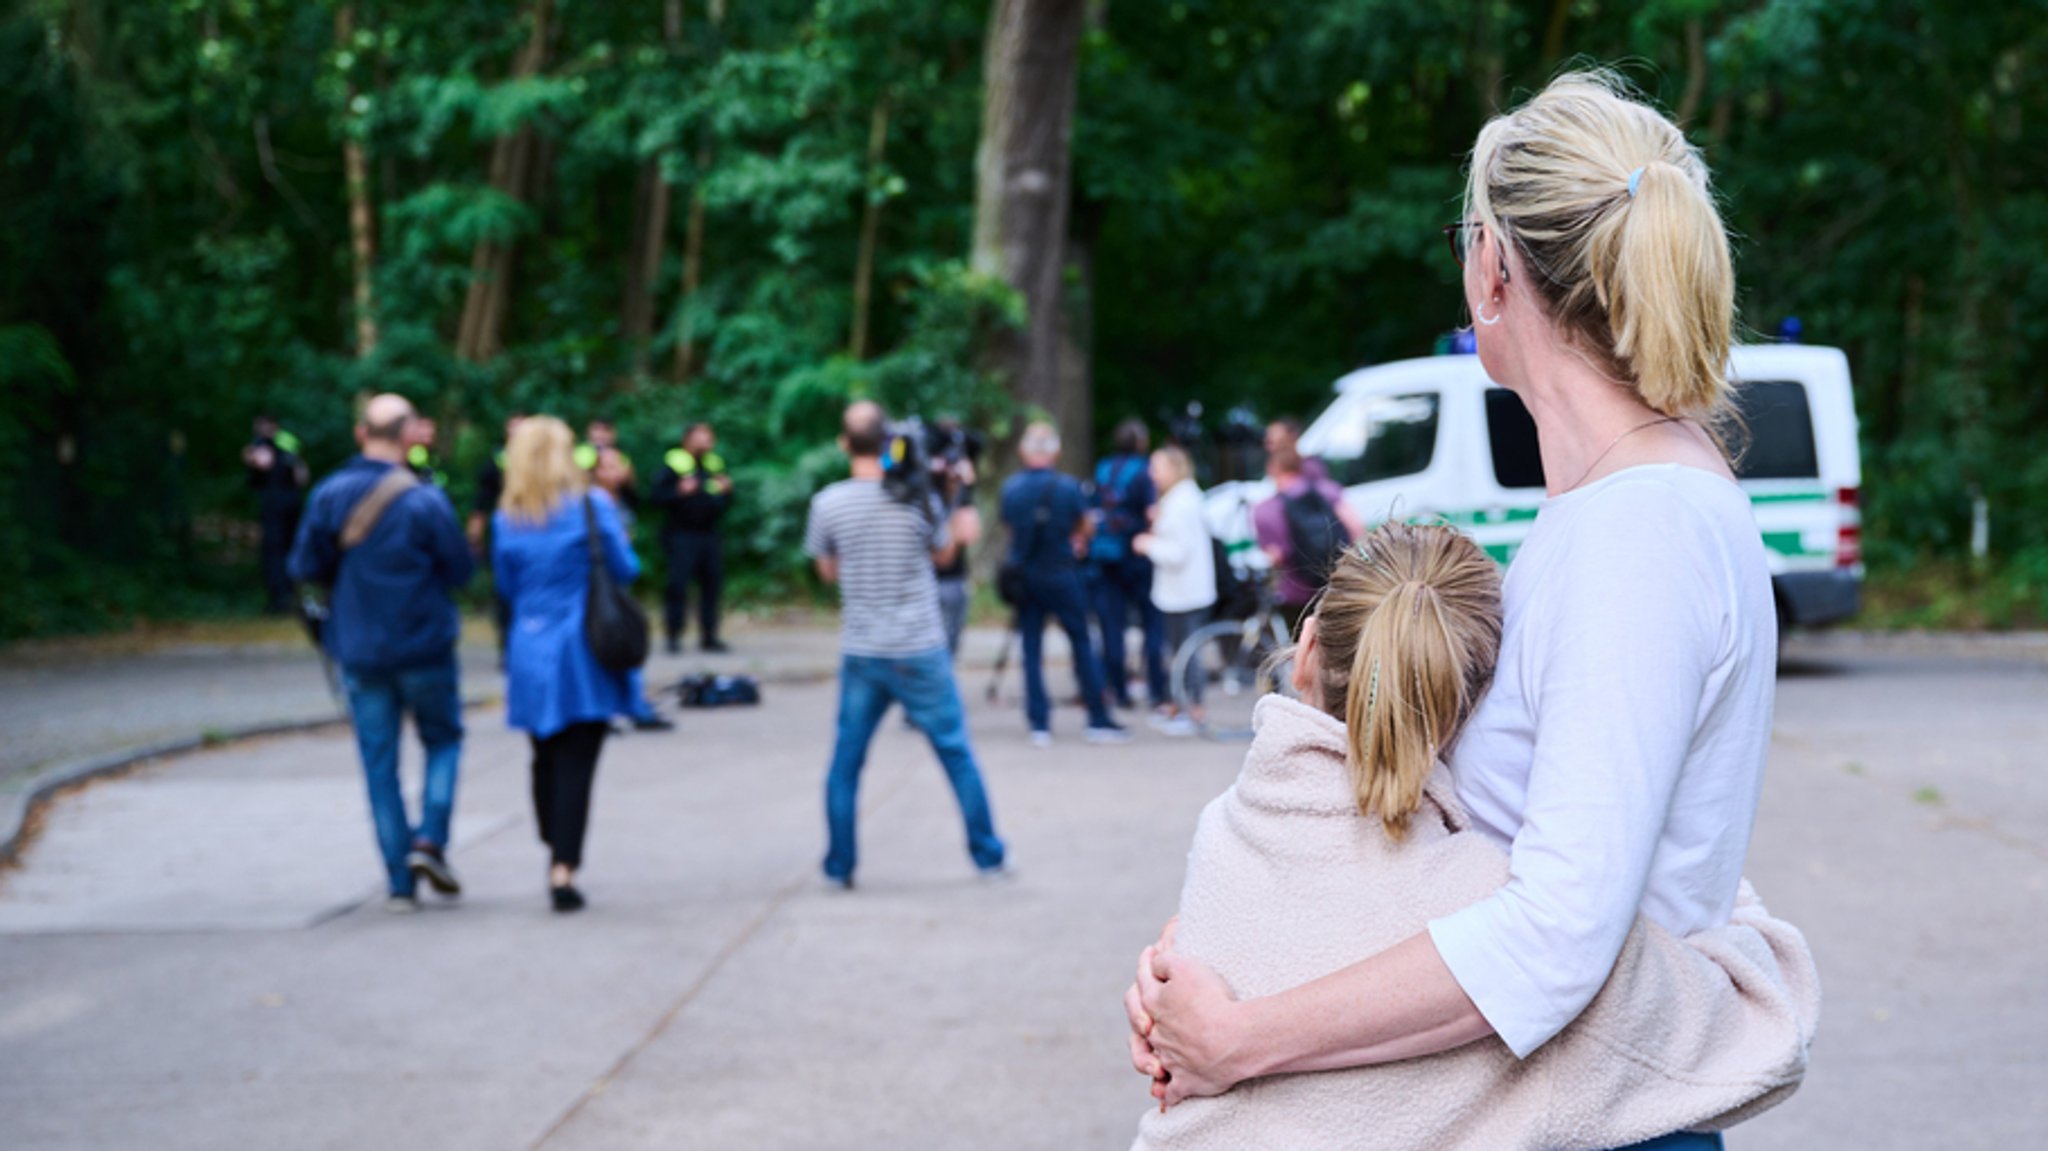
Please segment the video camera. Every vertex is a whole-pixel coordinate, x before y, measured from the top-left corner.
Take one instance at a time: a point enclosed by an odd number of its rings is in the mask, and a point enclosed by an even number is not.
[[[944,514],[956,502],[966,479],[985,448],[985,437],[948,419],[929,424],[916,417],[888,423],[882,455],[884,489],[895,499],[930,513]]]

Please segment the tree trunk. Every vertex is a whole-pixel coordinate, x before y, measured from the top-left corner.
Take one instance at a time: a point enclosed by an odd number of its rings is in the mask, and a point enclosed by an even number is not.
[[[677,314],[677,333],[671,379],[679,386],[689,383],[697,366],[696,362],[692,310],[701,281],[703,248],[705,237],[705,201],[702,183],[714,157],[707,137],[700,145],[696,158],[697,184],[692,190],[685,231],[685,246],[683,259],[681,293]],[[715,45],[726,14],[725,0],[710,0],[707,11]]]
[[[1053,416],[1061,412],[1062,280],[1070,199],[1070,138],[1075,105],[1078,47],[1087,9],[1086,0],[993,0],[986,42],[984,119],[977,161],[976,217],[972,261],[975,271],[999,277],[1022,295],[1027,309],[1022,330],[1003,330],[992,336],[988,362],[1003,376],[1015,400]]]
[[[1094,217],[1100,213],[1083,211],[1083,222],[1068,235],[1064,281],[1072,290],[1066,293],[1060,312],[1059,406],[1054,413],[1064,446],[1063,463],[1076,474],[1086,476],[1092,472],[1095,436],[1092,369],[1093,333],[1094,243],[1099,230]]]
[[[636,379],[645,375],[657,310],[656,301],[662,257],[665,251],[674,188],[662,175],[662,157],[654,156],[642,165],[634,195],[632,237],[628,247],[625,286],[621,310],[622,330],[631,351],[632,374]],[[683,0],[665,0],[663,12],[663,37],[672,53],[681,47],[684,27]]]
[[[879,185],[885,154],[890,108],[889,98],[886,94],[878,99],[872,111],[867,156],[867,195],[864,207],[853,291],[853,314],[848,354],[856,361],[866,359],[868,350],[872,283],[880,223],[884,200],[883,190]]]
[[[486,362],[501,350],[504,320],[510,302],[510,283],[517,245],[482,241],[473,251],[471,277],[457,339],[457,356],[471,362]],[[533,196],[540,149],[537,133],[530,124],[494,142],[489,173],[491,187],[502,193],[525,201]],[[528,40],[515,61],[513,76],[518,79],[540,73],[546,62],[553,0],[533,0],[529,13],[531,28]]]
[[[356,92],[352,83],[345,89],[343,152],[352,263],[352,303],[357,357],[366,359],[375,352],[379,339],[373,283],[375,252],[375,224],[366,156],[352,107]],[[335,39],[338,46],[347,51],[353,40],[356,6],[345,3],[335,14]]]
[[[1705,46],[1705,37],[1702,21],[1696,17],[1686,21],[1685,32],[1687,71],[1685,84],[1675,118],[1681,128],[1689,128],[1700,107],[1709,68]]]

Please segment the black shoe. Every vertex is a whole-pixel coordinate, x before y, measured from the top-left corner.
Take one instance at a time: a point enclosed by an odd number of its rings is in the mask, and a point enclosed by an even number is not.
[[[562,885],[550,887],[551,904],[554,911],[560,913],[574,912],[583,909],[587,901],[574,885]]]
[[[440,847],[426,843],[415,844],[407,857],[407,867],[416,880],[423,880],[444,896],[457,896],[461,894],[462,888],[459,878],[446,861],[444,852]]]
[[[678,655],[682,653],[682,648],[679,637],[675,636],[671,636],[666,639],[665,648],[666,654],[671,655]]]
[[[724,654],[729,653],[731,649],[723,642],[713,639],[707,639],[701,645],[701,651],[708,654]]]
[[[675,722],[659,715],[652,715],[644,717],[634,717],[633,726],[635,730],[645,732],[662,732],[674,730],[676,726]]]

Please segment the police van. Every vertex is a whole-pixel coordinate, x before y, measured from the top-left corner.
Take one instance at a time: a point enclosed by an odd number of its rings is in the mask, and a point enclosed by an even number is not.
[[[1534,424],[1518,397],[1488,379],[1476,355],[1454,354],[1375,365],[1346,375],[1333,385],[1338,397],[1300,437],[1302,454],[1321,459],[1367,524],[1393,517],[1450,522],[1468,533],[1503,566],[1515,556],[1546,495]],[[1738,430],[1738,478],[1750,497],[1767,552],[1781,626],[1819,627],[1852,616],[1859,608],[1863,569],[1860,541],[1860,455],[1847,358],[1833,348],[1784,344],[1737,347],[1731,358],[1746,435]],[[1257,565],[1259,551],[1250,545],[1249,508],[1272,493],[1270,483],[1221,485],[1206,502],[1210,526],[1231,552]]]

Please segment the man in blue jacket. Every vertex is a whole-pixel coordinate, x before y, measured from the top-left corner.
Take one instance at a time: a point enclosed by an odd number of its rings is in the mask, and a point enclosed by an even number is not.
[[[388,876],[391,911],[416,911],[416,886],[422,878],[444,895],[459,895],[461,884],[445,859],[463,735],[456,652],[460,621],[449,593],[472,577],[474,563],[452,505],[440,488],[417,481],[405,464],[405,432],[415,413],[404,397],[388,393],[371,399],[354,431],[362,453],[314,488],[288,564],[292,579],[332,588],[324,645],[341,669],[367,779],[371,811]],[[410,824],[397,773],[403,714],[412,712],[427,757],[420,822]]]

